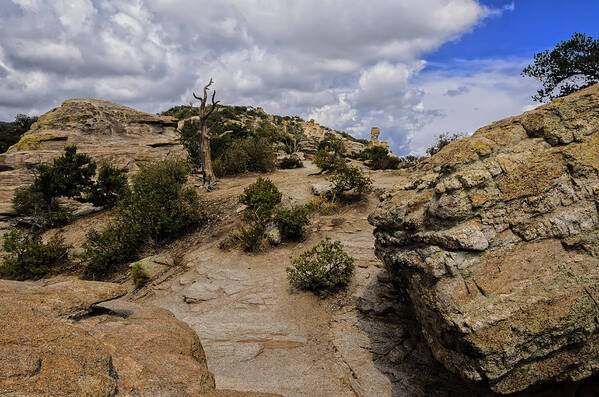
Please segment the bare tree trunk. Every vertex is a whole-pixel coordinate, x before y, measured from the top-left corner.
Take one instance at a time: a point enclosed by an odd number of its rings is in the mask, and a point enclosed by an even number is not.
[[[231,132],[232,131],[227,131],[217,136],[213,136],[211,133],[212,126],[208,127],[207,121],[211,114],[213,113],[220,101],[215,101],[216,90],[213,91],[211,100],[212,104],[209,110],[206,109],[206,105],[208,98],[209,87],[213,84],[212,77],[209,82],[203,89],[203,97],[199,97],[193,92],[193,96],[200,101],[199,130],[199,134],[201,157],[203,180],[203,185],[207,190],[211,190],[217,180],[213,170],[212,162],[210,141],[214,138],[219,138]]]

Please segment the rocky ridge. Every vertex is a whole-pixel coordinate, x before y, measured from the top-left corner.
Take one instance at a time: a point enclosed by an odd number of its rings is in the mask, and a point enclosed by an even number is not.
[[[475,132],[472,136],[450,144],[434,156],[422,162],[408,175],[404,175],[384,197],[380,206],[369,218],[375,227],[376,253],[401,289],[405,300],[411,301],[423,333],[435,357],[447,368],[467,380],[488,383],[493,391],[508,394],[550,381],[576,381],[597,373],[599,366],[599,214],[599,84],[523,114],[496,122]]]
[[[11,214],[11,199],[16,188],[30,183],[34,178],[33,169],[40,163],[47,162],[61,154],[65,145],[76,144],[79,151],[87,154],[97,161],[107,161],[119,167],[134,171],[144,162],[164,158],[170,154],[183,154],[183,149],[178,143],[178,137],[175,131],[177,127],[177,121],[170,117],[152,115],[104,100],[85,98],[65,100],[62,105],[42,115],[18,143],[12,146],[6,153],[0,154],[0,177],[2,181],[0,188],[0,221]]]

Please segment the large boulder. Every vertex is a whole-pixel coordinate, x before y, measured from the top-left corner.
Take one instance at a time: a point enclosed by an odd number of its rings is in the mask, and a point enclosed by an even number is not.
[[[190,327],[175,318],[169,311],[147,305],[143,306],[120,299],[126,292],[119,284],[85,281],[64,277],[34,282],[20,282],[0,280],[0,389],[0,395],[30,396],[45,395],[77,395],[110,396],[116,395],[157,396],[230,396],[260,396],[264,394],[241,393],[215,390],[214,376],[208,370],[204,351],[198,337]]]
[[[162,159],[171,154],[183,155],[183,148],[179,144],[176,132],[177,124],[176,120],[170,117],[152,115],[104,100],[84,98],[66,100],[61,106],[43,114],[18,143],[12,146],[6,153],[0,154],[0,218],[11,214],[11,199],[17,187],[31,183],[33,176],[32,169],[42,162],[47,162],[61,154],[65,145],[77,145],[79,151],[88,154],[97,161],[107,161],[118,167],[133,171],[137,170],[139,165],[148,161]]]
[[[403,298],[411,301],[433,355],[450,370],[468,380],[486,382],[493,391],[506,394],[523,390],[540,383],[566,380],[575,381],[599,373],[599,84],[517,116],[496,122],[478,130],[472,136],[453,143],[402,176],[392,190],[383,196],[381,205],[369,218],[375,229],[376,251],[403,292]]]

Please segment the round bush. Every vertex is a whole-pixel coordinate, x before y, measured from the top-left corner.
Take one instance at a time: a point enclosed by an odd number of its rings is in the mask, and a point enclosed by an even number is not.
[[[346,286],[349,282],[354,270],[354,259],[347,254],[343,249],[339,241],[332,242],[329,238],[322,240],[312,248],[291,261],[293,266],[286,269],[289,282],[294,285],[302,289],[312,291],[324,298],[330,294]]]

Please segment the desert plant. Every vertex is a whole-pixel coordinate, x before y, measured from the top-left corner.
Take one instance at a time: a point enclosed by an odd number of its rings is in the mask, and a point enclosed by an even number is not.
[[[282,195],[274,183],[267,178],[262,178],[260,177],[252,184],[245,188],[243,194],[240,195],[239,202],[247,206],[246,214],[250,217],[264,224],[270,220],[273,210],[281,201]]]
[[[248,164],[248,170],[255,172],[265,173],[274,171],[276,168],[276,156],[272,144],[264,138],[257,138],[253,139],[247,139],[243,141],[244,148],[249,157]]]
[[[43,242],[40,234],[13,228],[4,237],[3,248],[6,254],[3,258],[3,262],[0,271],[4,273],[6,278],[19,279],[37,278],[46,274],[49,269],[57,264],[62,260],[66,259],[70,246],[64,244],[64,240],[57,236],[52,237],[47,243]]]
[[[308,211],[303,205],[292,209],[278,208],[276,209],[274,214],[273,221],[279,229],[283,238],[291,240],[299,239],[303,237],[306,226],[310,224],[308,217]]]
[[[460,139],[464,137],[464,134],[460,133],[455,133],[451,134],[448,132],[441,134],[438,136],[434,145],[426,149],[426,153],[431,156],[439,152],[443,148],[451,143]]]
[[[140,288],[144,286],[149,280],[149,276],[144,269],[142,264],[139,262],[135,262],[137,263],[132,264],[129,272],[132,279],[136,288]]]
[[[292,259],[292,266],[286,269],[289,282],[294,285],[302,289],[312,291],[324,298],[330,294],[346,286],[351,279],[354,269],[354,259],[347,254],[339,241],[332,242],[328,237],[326,240],[322,240],[316,245],[309,250],[302,253],[299,257]]]
[[[328,179],[331,183],[333,192],[335,192],[338,197],[342,197],[345,192],[352,191],[356,196],[360,197],[372,191],[372,179],[366,175],[364,173],[359,167],[343,164],[343,166],[336,167],[332,175]]]
[[[140,224],[122,219],[118,218],[112,221],[105,229],[100,232],[93,229],[87,233],[86,240],[83,246],[84,252],[83,257],[87,262],[85,273],[87,278],[93,279],[100,278],[112,272],[117,265],[136,259],[138,253],[143,246],[147,238]]]
[[[86,200],[91,202],[95,206],[111,208],[115,206],[120,196],[122,196],[128,187],[127,182],[127,177],[124,170],[118,169],[107,163],[103,163],[100,168],[97,180],[89,189],[89,193]]]
[[[314,197],[307,203],[305,208],[310,212],[316,212],[322,215],[331,215],[336,213],[340,210],[340,205],[338,197],[334,193],[328,192],[319,194],[321,195]]]
[[[237,231],[233,233],[233,238],[238,241],[242,249],[246,251],[255,252],[264,250],[267,244],[267,240],[264,234],[265,232],[265,226],[260,222],[255,221],[253,222],[249,222],[241,226]]]
[[[120,216],[135,220],[138,224],[142,225],[147,234],[155,243],[160,244],[172,238],[189,227],[198,224],[201,218],[199,197],[193,189],[184,187],[188,171],[186,163],[180,160],[165,160],[159,162],[155,162],[142,168],[132,179],[131,193],[123,198],[123,204],[118,210]]]
[[[86,272],[88,277],[95,278],[103,276],[113,270],[114,266],[134,259],[149,239],[159,245],[164,243],[200,224],[202,219],[199,199],[194,189],[184,187],[188,170],[186,162],[179,160],[166,160],[149,164],[141,169],[132,179],[132,188],[120,201],[114,212],[112,220],[108,227],[101,232],[93,230],[87,235],[87,240],[84,246],[84,257],[88,263]]]
[[[72,211],[60,205],[55,197],[48,199],[44,194],[36,190],[31,185],[17,188],[12,199],[12,204],[16,214],[20,217],[19,222],[27,225],[34,230],[38,232],[54,227],[58,227],[63,226],[71,222],[74,218]]]
[[[282,158],[279,162],[278,167],[282,169],[290,169],[303,168],[304,166],[302,161],[296,156],[290,155],[292,156],[286,156]]]
[[[373,146],[365,149],[357,155],[357,158],[364,160],[368,160],[368,166],[373,169],[377,170],[388,169],[397,169],[400,164],[400,159],[394,156],[389,155],[389,151],[387,148],[380,146]]]
[[[35,179],[32,185],[32,189],[42,193],[48,201],[53,198],[58,197],[80,197],[82,193],[91,187],[93,183],[92,178],[95,174],[96,168],[95,162],[86,154],[78,154],[75,144],[64,147],[65,153],[57,158],[53,159],[52,164],[40,164],[37,169],[38,174]]]

